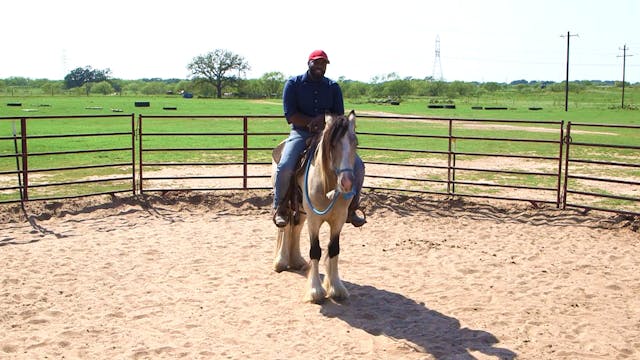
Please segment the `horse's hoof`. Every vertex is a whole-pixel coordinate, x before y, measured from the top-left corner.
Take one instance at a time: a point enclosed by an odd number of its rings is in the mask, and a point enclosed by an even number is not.
[[[304,302],[314,304],[322,304],[325,302],[326,298],[327,297],[322,297],[324,298],[316,298],[318,299],[312,298],[306,298],[305,297]]]
[[[323,304],[326,299],[326,293],[323,291],[318,292],[316,291],[311,291],[306,294],[304,298],[303,297],[304,302],[316,304]]]
[[[284,271],[287,270],[288,267],[286,263],[280,262],[276,262],[278,263],[274,263],[274,271],[279,273]]]
[[[345,286],[340,281],[334,286],[326,279],[323,285],[327,293],[327,297],[337,301],[345,300],[349,297],[349,293]]]
[[[331,291],[328,295],[328,297],[332,299],[337,301],[341,301],[346,300],[349,296],[349,294],[347,290],[345,288],[344,292],[336,291]]]

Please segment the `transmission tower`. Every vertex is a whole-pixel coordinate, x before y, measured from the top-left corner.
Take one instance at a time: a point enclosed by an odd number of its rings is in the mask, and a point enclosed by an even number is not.
[[[67,74],[68,72],[68,62],[66,49],[62,49],[61,62],[62,64],[63,76]]]
[[[436,36],[435,47],[435,57],[433,65],[432,75],[432,79],[442,81],[443,79],[443,75],[441,63],[440,52],[440,42],[439,35]]]

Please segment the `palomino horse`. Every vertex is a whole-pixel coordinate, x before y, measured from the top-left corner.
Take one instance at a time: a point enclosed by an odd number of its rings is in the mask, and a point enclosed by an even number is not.
[[[289,269],[296,270],[304,268],[307,264],[300,252],[300,233],[306,219],[310,242],[310,259],[307,277],[308,287],[303,299],[308,302],[319,303],[328,297],[339,300],[347,298],[349,294],[339,277],[338,268],[339,243],[341,230],[346,221],[348,208],[354,194],[354,166],[357,143],[355,132],[356,115],[352,110],[348,116],[327,114],[325,118],[325,128],[319,136],[318,144],[314,154],[313,146],[310,150],[304,172],[297,175],[297,184],[302,190],[302,199],[303,210],[299,214],[299,218],[291,216],[286,227],[278,229],[274,269],[278,272]],[[330,235],[324,282],[321,283],[318,266],[321,255],[319,233],[321,225],[326,222],[330,227]],[[276,149],[274,153],[274,159],[278,158]],[[291,187],[296,186],[292,182]]]

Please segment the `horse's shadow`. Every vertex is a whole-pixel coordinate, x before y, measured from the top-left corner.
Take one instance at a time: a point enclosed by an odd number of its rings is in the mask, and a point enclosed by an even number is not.
[[[339,303],[327,300],[321,307],[321,313],[328,317],[341,319],[353,327],[361,329],[373,335],[384,335],[402,341],[407,345],[417,351],[428,353],[437,359],[476,359],[469,351],[477,351],[503,360],[514,359],[517,355],[513,351],[495,346],[499,341],[495,336],[486,331],[461,328],[458,320],[435,311],[402,295],[370,286],[344,282],[351,295],[348,300]]]

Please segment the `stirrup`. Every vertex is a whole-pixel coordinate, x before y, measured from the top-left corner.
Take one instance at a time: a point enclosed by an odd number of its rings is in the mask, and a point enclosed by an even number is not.
[[[357,209],[353,211],[354,212],[349,211],[346,222],[351,224],[355,227],[360,227],[367,223],[366,216],[366,214],[361,210],[363,217],[359,217],[356,213]]]

